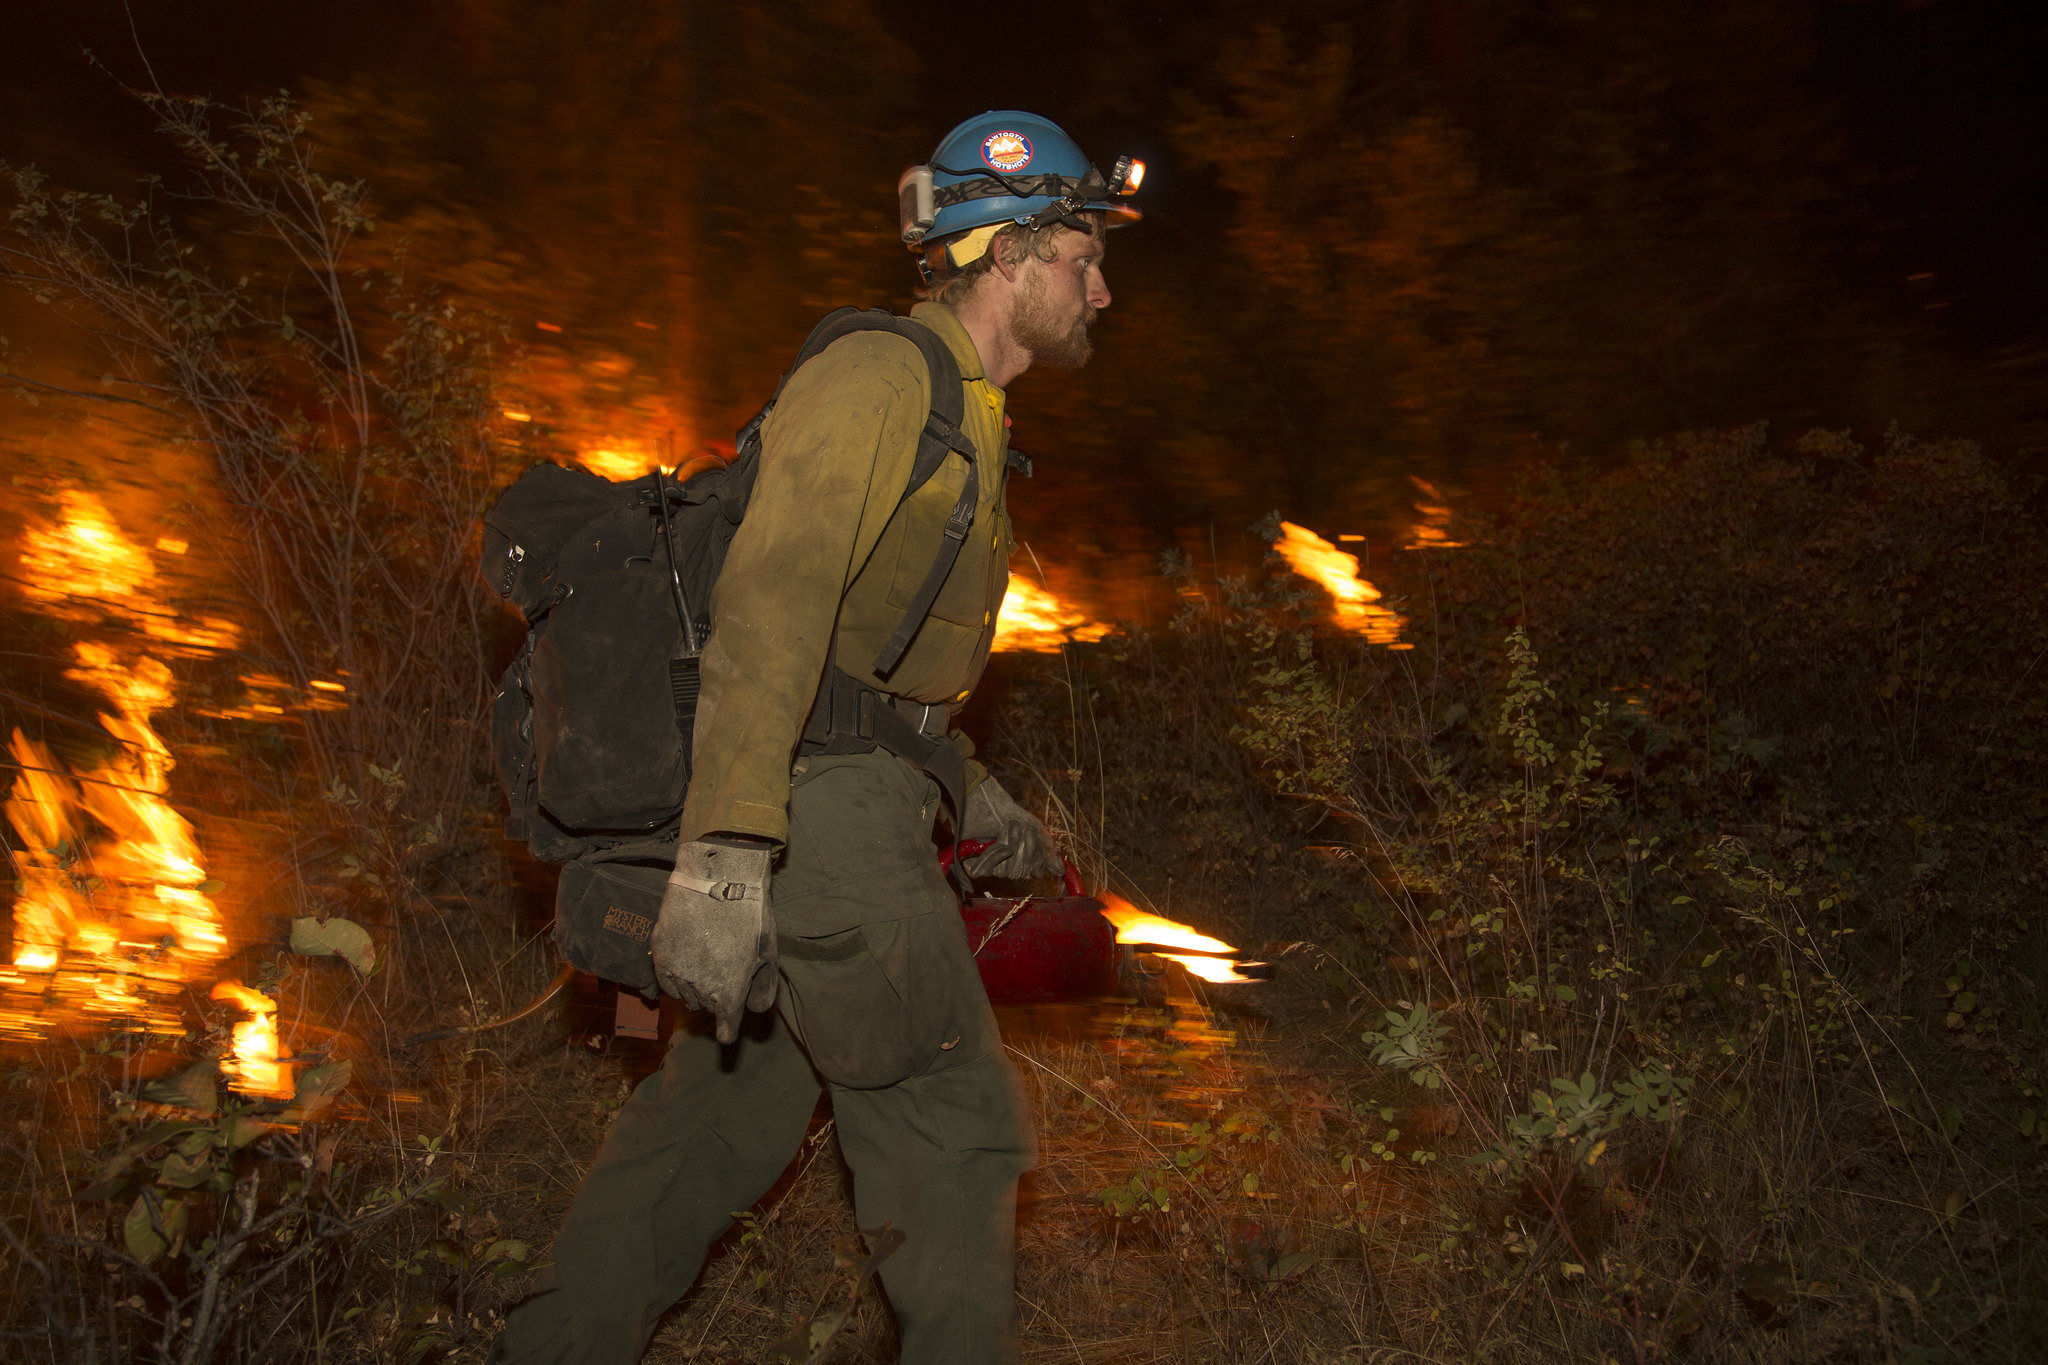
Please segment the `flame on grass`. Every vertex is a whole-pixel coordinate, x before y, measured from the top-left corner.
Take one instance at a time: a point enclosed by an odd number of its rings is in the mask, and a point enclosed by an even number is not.
[[[185,1029],[176,998],[228,950],[193,828],[166,800],[175,759],[151,722],[176,704],[174,676],[164,657],[199,657],[235,645],[236,625],[217,617],[186,618],[170,607],[149,550],[126,536],[97,497],[73,488],[61,493],[59,523],[27,529],[20,558],[25,595],[46,613],[83,628],[64,675],[104,699],[96,719],[117,745],[108,757],[84,771],[67,772],[49,747],[16,729],[8,747],[18,771],[4,809],[20,840],[14,856],[21,887],[13,908],[12,970],[0,971],[0,1034],[35,1037],[67,1023],[120,1021],[156,1034],[176,1035]],[[279,1085],[274,1025],[248,1021],[250,1083],[271,1091]],[[181,553],[182,542],[165,541],[160,552]],[[267,1059],[261,1055],[265,1028],[271,1040]]]
[[[230,1002],[243,1010],[248,1017],[232,1025],[233,1055],[220,1065],[235,1090],[273,1098],[290,1098],[294,1090],[290,1068],[281,1062],[287,1055],[280,1046],[275,1014],[276,1002],[270,997],[230,979],[217,982],[210,993],[212,999]]]
[[[1464,547],[1466,542],[1450,539],[1449,524],[1452,511],[1435,485],[1412,474],[1410,480],[1424,497],[1414,505],[1421,520],[1410,528],[1410,541],[1402,548],[1410,550]]]
[[[1145,947],[1162,957],[1180,964],[1199,979],[1220,984],[1248,983],[1256,979],[1240,974],[1227,956],[1238,952],[1234,946],[1175,921],[1140,910],[1106,890],[1099,894],[1103,904],[1102,914],[1117,928],[1116,941],[1120,944]],[[1174,948],[1190,950],[1186,952],[1159,951]]]
[[[149,552],[125,536],[99,499],[84,490],[67,489],[60,492],[60,521],[56,527],[31,527],[25,532],[20,560],[25,595],[64,619],[81,622],[109,616],[183,656],[232,648],[240,635],[234,623],[211,615],[189,620],[172,610],[157,592],[158,576]],[[183,554],[186,544],[166,537],[158,545],[167,553]]]
[[[1281,523],[1282,536],[1274,548],[1295,572],[1318,584],[1332,597],[1334,621],[1340,628],[1364,636],[1369,642],[1397,648],[1411,647],[1399,643],[1399,634],[1406,621],[1399,614],[1379,604],[1383,595],[1372,583],[1359,577],[1359,560],[1309,530],[1287,521]]]
[[[1068,642],[1087,643],[1102,640],[1112,627],[1088,619],[1084,614],[1065,605],[1052,592],[1013,572],[998,616],[992,651],[1055,652]]]

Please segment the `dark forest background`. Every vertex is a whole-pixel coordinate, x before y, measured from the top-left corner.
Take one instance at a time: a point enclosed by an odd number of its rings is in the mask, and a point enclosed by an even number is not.
[[[2023,465],[2048,444],[2048,143],[2048,24],[2037,7],[1977,0],[1761,0],[1645,5],[1455,0],[1097,3],[999,20],[889,0],[556,3],[512,0],[263,8],[224,2],[120,8],[34,2],[7,47],[0,154],[112,190],[157,166],[148,120],[114,78],[162,85],[226,100],[292,86],[318,118],[313,133],[345,170],[373,180],[379,250],[504,313],[539,364],[578,373],[583,403],[637,410],[671,442],[715,444],[759,404],[810,322],[833,305],[907,303],[913,272],[892,231],[892,181],[955,121],[989,107],[1030,107],[1062,121],[1102,163],[1127,150],[1150,161],[1145,224],[1116,238],[1096,363],[1081,375],[1028,375],[1016,403],[1018,445],[1045,458],[1018,516],[1036,545],[1167,544],[1178,526],[1237,528],[1270,506],[1333,529],[1385,531],[1406,512],[1411,473],[1482,494],[1536,452],[1597,461],[1638,437],[1751,423],[1966,436]]]

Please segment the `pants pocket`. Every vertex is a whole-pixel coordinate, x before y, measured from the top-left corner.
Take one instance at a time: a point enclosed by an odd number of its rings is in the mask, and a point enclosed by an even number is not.
[[[821,1076],[835,1084],[857,1089],[884,1088],[931,1069],[943,1051],[963,1037],[980,998],[980,981],[964,948],[964,933],[957,915],[941,912],[862,924],[838,933],[809,938],[781,937],[778,942],[785,985],[777,1005]],[[961,940],[961,954],[948,953],[947,933]],[[968,979],[962,980],[958,961],[964,957]]]
[[[861,755],[813,757],[791,792],[789,841],[771,887],[771,902],[781,931],[800,938],[830,937],[861,924],[910,917],[958,907],[938,865],[930,831],[939,801],[931,780],[894,756],[879,752]]]

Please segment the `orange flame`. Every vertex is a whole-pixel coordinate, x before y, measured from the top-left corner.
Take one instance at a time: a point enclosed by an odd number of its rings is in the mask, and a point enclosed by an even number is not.
[[[1065,606],[1051,592],[1025,578],[1013,573],[998,617],[992,651],[1055,652],[1068,642],[1094,642],[1106,637],[1111,628]]]
[[[106,698],[98,721],[120,746],[98,766],[71,776],[47,747],[16,729],[9,746],[19,772],[9,791],[4,813],[21,838],[15,858],[22,886],[14,907],[13,972],[0,974],[0,986],[41,998],[0,1012],[0,1034],[40,1036],[54,1019],[83,1016],[128,1018],[154,1033],[176,1033],[184,1027],[172,1000],[187,976],[224,954],[227,948],[192,828],[166,801],[174,760],[151,721],[175,702],[172,670],[153,654],[93,639],[75,641],[67,676]],[[26,595],[66,621],[122,628],[183,655],[210,652],[238,639],[234,624],[213,618],[189,623],[166,605],[149,551],[127,537],[93,495],[73,488],[62,493],[58,526],[28,528],[21,557]]]
[[[1333,597],[1335,622],[1345,630],[1362,635],[1373,644],[1395,645],[1405,621],[1400,615],[1378,604],[1383,594],[1371,583],[1358,577],[1359,560],[1309,530],[1289,522],[1281,522],[1282,536],[1274,548],[1295,572],[1319,584]]]
[[[98,498],[84,490],[66,489],[59,494],[62,519],[56,528],[29,527],[24,533],[21,557],[25,594],[65,620],[82,621],[109,618],[187,653],[215,651],[235,646],[240,634],[233,622],[213,616],[190,622],[171,610],[156,591],[157,573],[149,552],[125,536]],[[165,553],[184,553],[185,543],[166,538],[158,543]]]
[[[5,811],[21,839],[15,862],[23,886],[13,909],[15,966],[32,971],[54,970],[73,926],[83,918],[86,906],[65,866],[80,848],[80,837],[71,813],[79,807],[77,785],[59,771],[51,752],[16,729],[9,749],[20,769]]]
[[[1098,894],[1103,903],[1102,914],[1117,928],[1116,941],[1120,944],[1143,946],[1150,949],[1175,948],[1191,950],[1185,953],[1157,952],[1158,956],[1177,962],[1198,979],[1221,984],[1250,983],[1257,979],[1240,974],[1231,960],[1209,954],[1235,954],[1234,946],[1165,917],[1141,911],[1115,894],[1105,891]]]
[[[1410,529],[1411,540],[1403,549],[1462,548],[1467,542],[1450,540],[1448,526],[1453,511],[1444,501],[1442,494],[1432,483],[1411,474],[1410,479],[1427,501],[1417,501],[1415,509],[1422,519]]]
[[[210,993],[212,999],[230,1001],[250,1016],[232,1025],[233,1059],[224,1059],[221,1067],[235,1090],[270,1097],[289,1097],[294,1091],[289,1068],[283,1064],[275,1017],[276,1003],[271,997],[242,985],[239,981],[228,979],[217,982]]]
[[[1193,975],[1202,980],[1219,984],[1239,984],[1254,983],[1259,979],[1240,974],[1232,962],[1219,958],[1161,952],[1159,956],[1178,963]]]
[[[580,450],[576,456],[576,461],[592,473],[614,481],[623,481],[638,478],[656,469],[659,457],[652,443],[639,439],[609,439],[600,445]]]
[[[1191,927],[1151,913],[1141,911],[1113,893],[1103,891],[1099,897],[1105,904],[1101,912],[1117,929],[1116,941],[1121,944],[1186,949],[1194,952],[1229,954],[1236,951],[1233,945],[1200,933]]]

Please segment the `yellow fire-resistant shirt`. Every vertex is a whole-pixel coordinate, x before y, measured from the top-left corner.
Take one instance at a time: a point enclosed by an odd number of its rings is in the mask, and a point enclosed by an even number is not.
[[[834,343],[793,375],[765,426],[757,484],[711,598],[713,627],[703,653],[692,779],[680,827],[685,841],[718,831],[785,839],[793,755],[832,650],[837,667],[893,695],[956,711],[982,673],[1007,583],[1011,536],[1002,502],[1007,445],[1003,391],[988,381],[973,341],[948,307],[925,302],[910,314],[944,341],[957,360],[966,400],[962,426],[978,453],[979,498],[972,530],[931,612],[890,677],[876,678],[870,667],[924,580],[941,543],[941,529],[967,478],[964,456],[950,456],[927,484],[898,510],[930,406],[927,367],[916,344],[890,333],[858,332]]]

